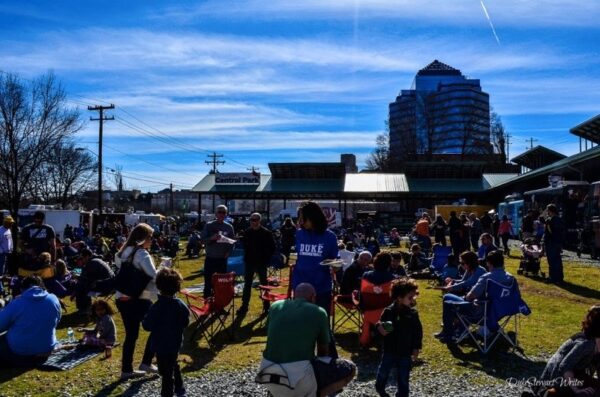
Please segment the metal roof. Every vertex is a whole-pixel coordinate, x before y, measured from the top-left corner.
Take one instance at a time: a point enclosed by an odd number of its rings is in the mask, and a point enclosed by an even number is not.
[[[526,167],[533,170],[540,168],[566,158],[567,156],[540,145],[528,150],[513,158],[511,161],[515,163]]]
[[[269,168],[274,179],[280,180],[281,179],[343,179],[346,172],[345,163],[337,162],[335,163],[269,163]]]
[[[560,170],[564,168],[568,168],[575,164],[594,159],[600,157],[600,146],[596,146],[596,147],[563,159],[543,167],[520,175],[515,178],[499,184],[493,187],[494,188],[502,186],[507,184],[529,179],[546,174],[551,172]]]
[[[563,181],[557,186],[550,186],[543,188],[527,191],[522,194],[529,195],[541,193],[557,191],[555,192],[561,192],[564,187],[573,186],[588,186],[590,183],[583,181]]]
[[[514,173],[508,173],[504,174],[482,174],[483,184],[483,189],[486,190],[502,184],[507,182],[517,177],[520,174]]]
[[[371,173],[363,173],[359,174],[346,174],[344,188],[344,192],[349,193],[371,192],[376,193],[389,193],[408,192],[409,190],[408,183],[405,174],[393,174]]]
[[[570,130],[571,134],[572,134],[600,145],[600,115],[598,115],[574,127]]]
[[[411,193],[421,192],[422,193],[426,192],[437,193],[471,193],[483,191],[483,184],[481,178],[475,179],[440,179],[418,178],[408,178],[409,189]]]

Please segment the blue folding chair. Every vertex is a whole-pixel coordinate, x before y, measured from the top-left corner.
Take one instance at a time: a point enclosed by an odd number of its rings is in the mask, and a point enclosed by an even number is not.
[[[243,280],[245,272],[244,250],[239,248],[235,248],[229,257],[227,263],[227,272],[235,272],[236,278],[240,278]]]
[[[452,247],[438,245],[434,245],[432,251],[433,255],[431,259],[431,264],[430,268],[432,273],[436,275],[442,272],[444,267],[448,261],[448,257],[452,252]]]
[[[510,285],[506,285],[487,279],[485,297],[477,300],[471,304],[484,308],[482,315],[476,315],[477,311],[462,310],[463,303],[457,303],[456,315],[464,328],[463,333],[457,339],[458,344],[468,337],[473,340],[477,347],[483,354],[487,353],[501,336],[514,348],[520,350],[517,339],[519,315],[527,316],[532,313],[527,304],[522,300],[516,279],[512,278]],[[509,323],[514,318],[514,341],[508,334],[507,328]],[[477,332],[482,329],[482,335]]]

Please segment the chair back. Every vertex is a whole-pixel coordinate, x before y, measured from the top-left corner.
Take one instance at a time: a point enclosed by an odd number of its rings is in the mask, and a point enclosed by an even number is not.
[[[392,281],[380,285],[376,285],[363,278],[361,281],[360,298],[360,308],[365,311],[383,309],[392,303],[392,299],[390,294],[392,285]]]
[[[216,310],[221,310],[227,307],[231,302],[234,298],[235,294],[235,272],[231,272],[229,273],[217,273],[213,274],[212,279],[212,284],[214,292],[213,301],[215,311]]]
[[[487,280],[486,287],[486,296],[488,300],[488,313],[486,314],[488,322],[488,327],[492,330],[494,330],[499,320],[505,317],[518,314],[529,315],[531,311],[527,304],[522,300],[516,279],[513,277],[510,284],[504,284],[491,280]]]
[[[234,272],[239,275],[244,275],[245,271],[244,250],[235,248],[227,260],[227,270],[230,272]]]
[[[433,250],[433,256],[431,265],[437,273],[442,271],[444,266],[447,264],[449,255],[452,251],[452,247],[438,245],[434,245]]]

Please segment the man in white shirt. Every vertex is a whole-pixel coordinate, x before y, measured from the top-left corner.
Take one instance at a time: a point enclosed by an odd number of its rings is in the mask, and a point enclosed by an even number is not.
[[[0,226],[0,297],[4,294],[3,283],[1,279],[5,272],[5,266],[7,262],[8,255],[13,251],[13,241],[12,237],[11,228],[14,222],[13,218],[9,215],[4,217],[2,226]]]

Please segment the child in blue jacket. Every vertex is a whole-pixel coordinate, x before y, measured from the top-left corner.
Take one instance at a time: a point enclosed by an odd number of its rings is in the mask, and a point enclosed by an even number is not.
[[[161,397],[184,396],[185,391],[179,365],[177,361],[178,355],[183,339],[183,332],[189,323],[189,310],[183,301],[174,296],[181,289],[182,277],[176,270],[169,268],[163,268],[156,275],[156,286],[160,293],[157,301],[151,306],[142,323],[144,329],[150,332],[151,348],[156,354],[159,373],[162,379]]]

